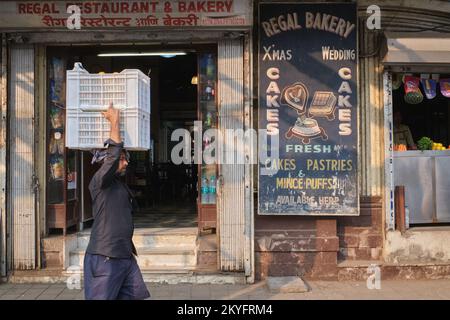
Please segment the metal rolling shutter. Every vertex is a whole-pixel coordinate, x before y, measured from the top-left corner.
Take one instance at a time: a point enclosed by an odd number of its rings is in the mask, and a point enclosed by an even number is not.
[[[34,269],[36,265],[36,238],[35,195],[33,191],[34,154],[34,46],[24,45],[22,46],[13,46],[10,51],[11,76],[10,80],[10,117],[9,140],[10,150],[9,155],[10,159],[9,164],[9,207],[10,227],[13,235],[12,250],[13,269],[18,270]]]

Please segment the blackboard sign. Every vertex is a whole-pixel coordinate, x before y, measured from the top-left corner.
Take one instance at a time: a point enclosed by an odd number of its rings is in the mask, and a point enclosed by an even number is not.
[[[357,167],[357,149],[358,143],[357,112],[357,9],[355,3],[260,3],[259,11],[259,130],[263,130],[259,137],[259,162],[258,213],[264,215],[359,215]]]

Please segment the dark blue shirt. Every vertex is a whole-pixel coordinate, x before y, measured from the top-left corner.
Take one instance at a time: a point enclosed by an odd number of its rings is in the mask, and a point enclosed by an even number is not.
[[[134,228],[132,218],[134,200],[131,192],[124,182],[122,182],[116,172],[119,165],[120,155],[123,149],[123,142],[117,143],[110,139],[105,142],[108,143],[107,154],[100,169],[96,172],[89,185],[89,188],[93,203],[93,215],[94,221],[88,246],[86,252],[92,254],[97,254],[115,258],[130,258],[135,251],[132,239]]]

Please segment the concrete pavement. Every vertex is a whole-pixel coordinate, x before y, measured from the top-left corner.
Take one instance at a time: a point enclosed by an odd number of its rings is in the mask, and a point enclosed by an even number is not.
[[[340,299],[349,300],[393,299],[408,300],[412,299],[427,300],[450,300],[450,280],[382,280],[380,289],[369,290],[365,282],[306,281],[311,290],[305,293],[273,293],[268,290],[265,281],[259,282],[252,285],[183,284],[169,285],[148,283],[147,285],[152,295],[150,299],[159,300],[208,300],[212,299],[217,300],[318,300]],[[2,283],[0,287],[0,300],[84,300],[84,294],[82,289],[70,289],[64,284],[22,284]]]

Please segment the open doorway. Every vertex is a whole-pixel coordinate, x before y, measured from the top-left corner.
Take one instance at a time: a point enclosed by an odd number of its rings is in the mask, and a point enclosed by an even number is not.
[[[182,128],[192,133],[194,129],[194,121],[205,118],[210,127],[216,125],[216,103],[214,91],[216,81],[208,81],[208,87],[202,84],[201,68],[205,69],[203,73],[214,71],[215,80],[217,68],[206,67],[202,61],[214,61],[216,46],[212,45],[155,48],[146,46],[103,45],[95,46],[47,47],[47,60],[49,68],[48,87],[55,86],[53,77],[57,72],[57,68],[52,68],[55,62],[63,65],[64,70],[72,69],[75,62],[80,62],[89,73],[107,73],[120,72],[125,69],[138,69],[151,78],[151,151],[130,151],[131,159],[125,179],[128,185],[135,195],[140,209],[134,215],[135,228],[173,228],[198,227],[203,207],[214,213],[214,217],[206,224],[215,226],[215,203],[209,202],[205,203],[199,193],[200,175],[204,168],[195,163],[176,165],[172,162],[170,156],[173,145],[178,142],[171,142],[171,135],[174,130]],[[92,222],[92,205],[88,187],[90,180],[98,168],[90,163],[92,155],[89,151],[60,150],[62,148],[52,148],[52,138],[56,131],[61,131],[59,137],[64,137],[63,126],[53,127],[63,109],[52,102],[53,97],[49,97],[47,134],[49,147],[47,159],[49,163],[47,189],[47,210],[50,214],[47,230],[74,227],[88,228]],[[129,56],[119,54],[133,52],[154,52],[173,51],[184,52],[180,55]],[[203,91],[207,92],[208,108],[214,107],[203,115],[202,103]],[[211,176],[215,180],[217,174],[208,169]],[[113,56],[101,56],[105,53],[113,53],[118,54]],[[65,221],[62,227],[58,221]]]

